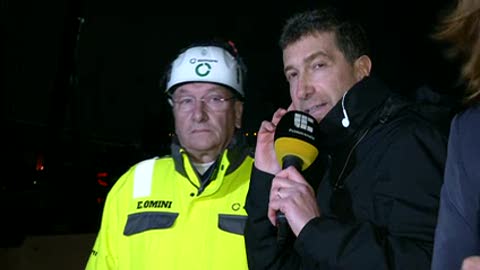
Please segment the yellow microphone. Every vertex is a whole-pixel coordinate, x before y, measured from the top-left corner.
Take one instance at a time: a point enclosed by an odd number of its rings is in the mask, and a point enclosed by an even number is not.
[[[316,146],[316,140],[318,124],[314,118],[308,114],[300,111],[289,111],[282,117],[276,127],[274,138],[274,146],[277,158],[281,164],[283,169],[293,166],[300,172],[308,168],[315,160],[318,155],[318,150]],[[278,233],[277,238],[278,242],[282,244],[285,243],[291,231],[285,216],[281,211],[278,211],[276,217]]]

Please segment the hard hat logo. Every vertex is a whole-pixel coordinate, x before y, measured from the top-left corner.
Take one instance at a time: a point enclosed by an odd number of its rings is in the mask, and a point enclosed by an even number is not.
[[[210,73],[211,69],[211,65],[208,63],[201,63],[197,65],[195,69],[195,72],[198,76],[203,77],[207,76]]]

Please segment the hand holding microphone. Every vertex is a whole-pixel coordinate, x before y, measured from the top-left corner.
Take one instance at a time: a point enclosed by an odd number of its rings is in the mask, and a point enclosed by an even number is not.
[[[315,145],[317,130],[317,124],[315,119],[308,114],[298,111],[289,111],[281,118],[276,128],[274,138],[274,146],[278,161],[281,163],[283,169],[293,166],[300,172],[308,168],[314,161],[318,155],[318,151]],[[287,239],[290,232],[290,228],[284,214],[280,211],[277,212],[276,220],[278,231],[277,239],[279,243],[284,243]]]

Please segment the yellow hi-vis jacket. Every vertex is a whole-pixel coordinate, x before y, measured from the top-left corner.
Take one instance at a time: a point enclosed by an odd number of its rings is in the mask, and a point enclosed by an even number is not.
[[[172,156],[145,160],[133,166],[119,179],[108,193],[103,212],[101,227],[86,266],[86,270],[113,269],[141,270],[145,269],[192,270],[196,269],[215,270],[225,270],[248,269],[243,233],[247,215],[244,206],[253,160],[246,147],[234,146],[224,151],[217,161],[216,167],[207,186],[203,187],[185,151],[174,144],[172,148]]]

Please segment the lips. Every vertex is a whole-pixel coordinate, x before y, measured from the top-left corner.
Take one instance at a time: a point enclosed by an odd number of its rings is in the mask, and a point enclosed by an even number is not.
[[[315,114],[315,112],[323,110],[327,104],[328,103],[321,103],[323,104],[318,104],[304,110],[305,113],[311,114]]]
[[[194,129],[190,132],[193,133],[201,133],[210,132],[210,130],[205,128],[201,128],[203,129]]]
[[[321,103],[308,108],[304,110],[302,110],[306,113],[307,113],[313,117],[319,122],[323,119],[328,112],[329,108],[328,103]]]

